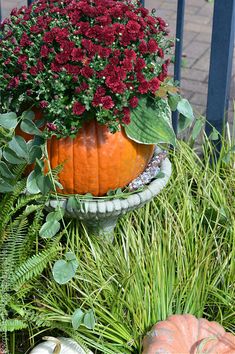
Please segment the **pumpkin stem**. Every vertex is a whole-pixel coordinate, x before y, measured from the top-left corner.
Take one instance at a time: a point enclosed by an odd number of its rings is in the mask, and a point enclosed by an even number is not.
[[[56,345],[53,351],[53,354],[60,354],[61,350],[61,341],[57,338],[49,336],[46,336],[42,338],[43,340],[50,341],[54,342]]]

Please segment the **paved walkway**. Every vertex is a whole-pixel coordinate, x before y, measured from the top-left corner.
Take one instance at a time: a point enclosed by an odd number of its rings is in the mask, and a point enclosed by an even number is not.
[[[211,33],[212,29],[213,5],[205,0],[186,0],[185,17],[184,49],[183,54],[184,56],[182,64],[182,80],[181,85],[183,93],[190,101],[193,105],[197,113],[205,114],[207,95],[208,74],[209,70]],[[145,0],[145,6],[150,9],[154,8],[157,10],[157,14],[166,20],[173,36],[175,35],[175,29],[177,6],[177,0]],[[235,52],[234,50],[233,73],[230,95],[231,98],[229,110],[229,120],[231,121],[234,115],[232,111],[233,107],[232,99],[235,100]]]

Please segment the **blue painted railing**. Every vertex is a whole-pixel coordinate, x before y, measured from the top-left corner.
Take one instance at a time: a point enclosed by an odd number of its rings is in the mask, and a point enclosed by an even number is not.
[[[224,1],[220,0],[214,0],[213,31],[212,30],[211,53],[208,89],[207,112],[207,118],[206,131],[209,135],[213,125],[221,133],[224,123],[224,117],[226,120],[226,113],[228,109],[229,95],[229,91],[231,83],[234,41],[235,23],[235,0],[228,0]],[[180,82],[181,76],[181,64],[183,43],[184,23],[185,0],[178,0],[177,11],[176,37],[175,54],[175,58],[174,79]],[[177,133],[178,119],[176,112],[173,116],[173,127]],[[34,1],[32,0],[27,0],[29,6]],[[1,18],[1,0],[0,1],[0,20]],[[144,0],[140,1],[144,6]]]

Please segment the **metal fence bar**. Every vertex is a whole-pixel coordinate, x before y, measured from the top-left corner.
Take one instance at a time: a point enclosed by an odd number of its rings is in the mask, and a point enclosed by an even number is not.
[[[182,58],[183,44],[184,24],[185,3],[185,0],[178,0],[177,11],[176,35],[175,50],[175,55],[174,76],[174,80],[180,82],[181,78],[181,66]],[[177,112],[173,112],[173,122],[172,120],[174,130],[177,135],[178,125],[178,114]]]
[[[223,1],[219,0],[215,0],[214,6],[212,39],[211,44],[211,52],[208,91],[207,110],[206,114],[208,122],[206,125],[206,133],[209,135],[212,129],[211,124],[220,132],[222,132],[224,122],[224,118],[226,118],[226,112],[228,108],[229,98],[229,92],[231,84],[232,68],[235,24],[235,0],[229,0]]]

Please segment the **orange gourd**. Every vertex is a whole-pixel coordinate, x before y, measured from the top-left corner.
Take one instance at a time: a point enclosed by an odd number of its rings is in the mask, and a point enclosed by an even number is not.
[[[60,192],[66,194],[82,194],[91,193],[96,196],[101,196],[106,194],[110,189],[114,189],[125,186],[142,172],[153,155],[154,145],[146,145],[137,143],[129,139],[126,135],[124,129],[114,134],[110,133],[107,127],[103,125],[99,125],[96,120],[91,120],[83,125],[74,139],[68,137],[60,139],[53,137],[47,141],[47,145],[48,155],[52,169],[63,163],[63,168],[59,175],[59,179],[64,188]]]
[[[215,322],[211,322],[202,318],[198,319],[192,315],[185,314],[187,315],[172,315],[166,321],[161,321],[154,325],[151,331],[144,339],[143,346],[143,354],[194,354],[198,353],[203,354],[235,354],[235,336],[229,333],[226,333],[222,326]]]

